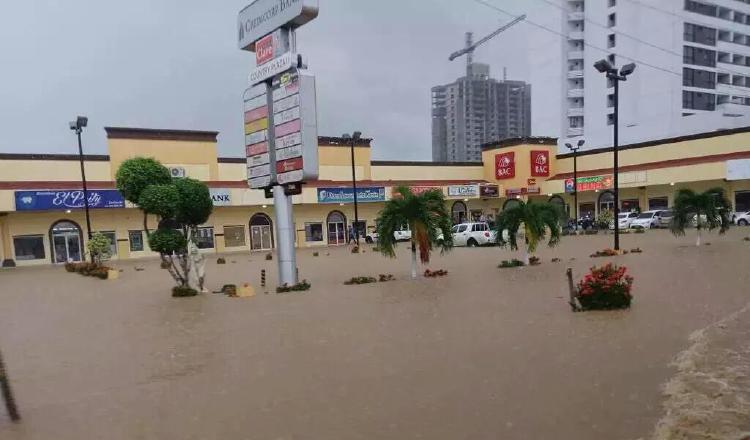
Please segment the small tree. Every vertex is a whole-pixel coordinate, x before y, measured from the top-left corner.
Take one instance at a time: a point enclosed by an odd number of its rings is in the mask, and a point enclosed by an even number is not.
[[[203,291],[205,262],[196,245],[197,226],[207,221],[213,209],[213,205],[208,188],[204,183],[190,178],[172,178],[168,169],[156,160],[148,158],[133,158],[123,162],[116,174],[116,186],[127,200],[139,206],[144,214],[144,228],[148,236],[149,247],[160,254],[162,261],[180,289],[191,290],[196,288]],[[148,226],[148,214],[158,216],[159,224],[156,230],[151,232]]]
[[[396,189],[396,193],[392,199],[386,202],[384,208],[380,211],[377,220],[378,248],[383,255],[394,258],[396,242],[394,232],[401,229],[403,225],[409,225],[411,233],[412,268],[411,273],[413,279],[417,277],[417,247],[419,251],[420,261],[424,264],[428,263],[433,246],[438,246],[443,253],[452,247],[451,223],[450,216],[445,206],[445,199],[443,193],[437,190],[431,190],[416,195],[407,187],[401,186]]]
[[[712,230],[718,228],[721,235],[728,230],[731,222],[729,216],[732,204],[726,199],[723,188],[716,187],[701,193],[688,189],[681,189],[676,192],[673,208],[674,213],[670,225],[671,232],[677,236],[685,235],[685,229],[692,225],[696,227],[697,235],[696,246],[700,246],[702,229]]]
[[[500,246],[510,245],[511,250],[518,250],[517,237],[519,229],[523,228],[526,246],[523,258],[525,265],[529,266],[529,255],[535,251],[539,242],[544,240],[548,229],[550,235],[548,246],[553,247],[559,242],[561,234],[560,223],[562,213],[559,207],[549,202],[539,202],[535,203],[531,202],[525,203],[521,202],[503,211],[498,215],[496,224],[497,236],[497,241]]]
[[[110,242],[108,238],[100,232],[94,232],[91,238],[88,242],[87,246],[93,262],[97,265],[100,265],[111,257],[111,251]]]

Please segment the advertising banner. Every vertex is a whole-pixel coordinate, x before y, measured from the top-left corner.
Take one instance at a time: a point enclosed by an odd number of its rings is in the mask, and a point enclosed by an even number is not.
[[[47,191],[15,191],[15,201],[16,211],[60,210],[75,209],[80,209],[84,208],[84,194],[83,190],[51,190]],[[125,201],[122,195],[116,190],[88,190],[88,203],[90,208],[125,208]]]
[[[479,188],[480,193],[480,197],[485,198],[495,198],[499,197],[499,185],[480,185]]]
[[[547,177],[550,175],[549,162],[549,151],[536,151],[532,150],[530,153],[531,165],[531,176],[540,177]]]
[[[342,188],[318,188],[317,192],[318,196],[318,203],[353,203],[354,199],[354,193],[352,188]],[[385,187],[364,187],[360,188],[357,188],[357,199],[358,203],[367,202],[377,202],[385,200]]]
[[[495,154],[495,164],[496,178],[500,180],[501,179],[509,179],[515,177],[515,167],[514,152],[506,152],[508,153]]]
[[[578,177],[577,181],[578,191],[587,191],[609,189],[613,187],[613,175],[607,175],[603,176]],[[575,192],[572,178],[565,180],[565,192],[570,193]]]
[[[280,28],[260,39],[255,44],[256,66],[262,65],[286,52],[290,50],[289,43],[289,30],[287,29]]]

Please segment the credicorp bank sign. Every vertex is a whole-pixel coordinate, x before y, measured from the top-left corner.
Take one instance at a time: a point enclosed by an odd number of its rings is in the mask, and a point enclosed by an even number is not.
[[[291,28],[296,28],[314,19],[318,14],[318,0],[257,0],[239,12],[238,23],[239,30],[238,34],[239,48],[245,50],[251,50],[256,41],[280,27],[291,24]]]

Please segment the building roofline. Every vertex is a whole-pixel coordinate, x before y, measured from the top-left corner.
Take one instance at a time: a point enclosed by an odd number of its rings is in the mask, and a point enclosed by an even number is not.
[[[693,140],[697,140],[742,133],[750,132],[750,126],[718,130],[687,135],[652,140],[618,146],[618,151],[633,149],[644,148],[659,145],[664,145]],[[611,146],[606,147],[581,151],[577,153],[578,157],[583,156],[611,152],[615,149]],[[555,155],[558,159],[573,158],[573,153],[564,153]]]
[[[79,155],[75,154],[58,154],[36,153],[0,153],[0,160],[40,160],[63,161],[79,161]],[[109,161],[110,157],[107,155],[94,155],[88,154],[83,156],[85,161]]]
[[[377,161],[371,161],[371,166],[482,166],[483,162],[479,161],[471,162],[461,162],[417,161],[400,161],[381,160]]]
[[[158,129],[127,127],[104,127],[108,139],[134,139],[157,140],[172,140],[187,141],[210,142],[216,142],[219,132],[215,131],[182,130],[168,129]]]
[[[506,148],[521,145],[557,145],[558,138],[542,136],[530,136],[526,137],[519,137],[503,139],[503,140],[486,143],[481,145],[482,152],[483,151],[501,148]]]

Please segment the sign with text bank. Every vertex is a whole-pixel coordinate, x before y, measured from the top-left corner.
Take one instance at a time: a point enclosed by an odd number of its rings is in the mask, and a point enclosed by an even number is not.
[[[15,191],[15,201],[16,211],[62,210],[73,209],[80,209],[84,208],[84,195],[83,190],[49,190],[45,191]],[[89,207],[93,209],[102,208],[125,208],[125,201],[122,195],[116,190],[88,190],[88,199]]]

